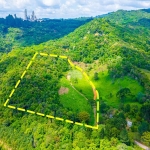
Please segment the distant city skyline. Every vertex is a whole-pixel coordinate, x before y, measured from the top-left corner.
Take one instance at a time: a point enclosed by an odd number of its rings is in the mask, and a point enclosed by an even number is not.
[[[37,19],[36,15],[35,14],[33,10],[31,15],[28,14],[27,9],[25,9],[24,12],[24,16],[23,20],[34,21],[38,20]]]
[[[33,9],[37,17],[38,18],[69,18],[88,17],[95,16],[103,14],[110,12],[116,11],[120,9],[129,10],[143,9],[150,8],[150,0],[124,0],[126,1],[118,0],[94,0],[90,1],[84,0],[31,0],[33,1],[27,0],[0,0],[0,17],[5,17],[9,14],[13,15],[16,14],[18,18],[19,17],[24,18],[24,10],[26,9],[28,10],[28,14],[32,14]]]

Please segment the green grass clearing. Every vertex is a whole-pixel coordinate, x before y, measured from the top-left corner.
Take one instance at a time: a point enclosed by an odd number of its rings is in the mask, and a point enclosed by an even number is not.
[[[74,87],[84,95],[85,95],[86,98],[90,100],[93,100],[94,95],[93,94],[93,90],[91,86],[87,80],[80,71],[76,70],[72,70],[67,74],[70,74],[71,78],[71,81]]]
[[[88,112],[90,115],[90,124],[93,125],[94,123],[94,116],[93,109],[85,98],[76,91],[71,85],[69,80],[68,80],[64,77],[62,77],[60,81],[61,86],[69,89],[68,92],[68,93],[60,95],[60,101],[61,103],[64,107],[72,109],[74,112],[78,113],[84,111]]]
[[[120,100],[116,97],[116,93],[122,88],[129,88],[132,94],[136,96],[139,92],[143,92],[143,89],[136,80],[130,79],[132,78],[127,77],[116,79],[113,82],[113,79],[109,76],[108,71],[104,71],[106,72],[100,72],[99,75],[99,80],[93,82],[98,90],[100,95],[105,102],[110,106],[117,108],[119,106],[120,102]],[[127,103],[136,103],[137,105],[137,102],[135,102],[131,99],[128,99],[124,102]]]

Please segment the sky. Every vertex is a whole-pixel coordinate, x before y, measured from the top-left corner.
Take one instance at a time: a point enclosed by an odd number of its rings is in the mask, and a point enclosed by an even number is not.
[[[116,11],[120,9],[127,10],[134,10],[144,8],[150,8],[150,0],[0,0],[0,17],[5,17],[9,14],[16,14],[18,18],[19,17],[24,18],[24,10],[27,9],[28,13],[30,16],[33,9],[37,18],[68,18],[89,17],[93,17],[98,15],[107,14],[105,13]]]

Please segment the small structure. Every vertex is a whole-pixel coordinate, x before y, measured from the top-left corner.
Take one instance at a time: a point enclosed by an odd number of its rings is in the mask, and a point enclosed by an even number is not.
[[[69,80],[70,82],[71,76],[69,73],[67,76],[67,80]]]
[[[37,20],[36,16],[35,15],[34,11],[32,11],[31,17],[29,16],[27,16],[27,9],[25,9],[24,14],[24,20],[31,21],[33,22]]]
[[[127,127],[130,127],[128,128],[132,127],[132,120],[131,122],[128,118],[127,120]]]
[[[95,36],[99,36],[101,35],[97,32],[96,31]]]

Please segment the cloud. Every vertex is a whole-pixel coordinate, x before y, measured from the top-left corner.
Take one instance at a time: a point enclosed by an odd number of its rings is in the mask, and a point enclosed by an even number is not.
[[[94,16],[106,13],[120,9],[124,9],[127,10],[145,8],[150,8],[150,1],[148,0],[123,0],[125,1],[119,0],[91,0],[93,1],[85,0],[31,0],[0,0],[0,8],[1,14],[0,12],[0,17],[4,17],[9,14],[14,14],[15,12],[18,16],[23,17],[24,15],[24,9],[27,9],[29,15],[34,10],[38,18],[46,17],[51,18],[71,18],[85,16]]]
[[[44,0],[40,2],[47,7],[54,8],[55,9],[60,8],[60,3],[61,5],[60,0]]]

